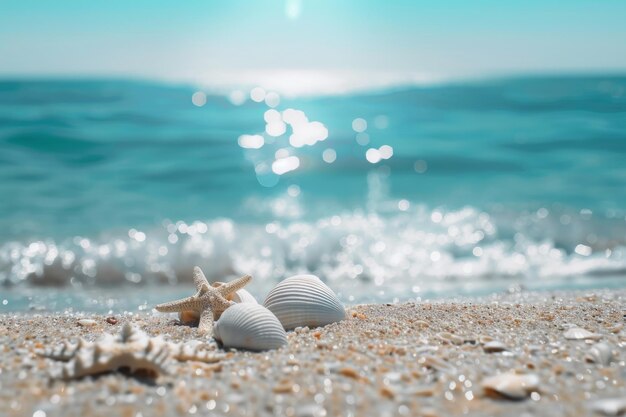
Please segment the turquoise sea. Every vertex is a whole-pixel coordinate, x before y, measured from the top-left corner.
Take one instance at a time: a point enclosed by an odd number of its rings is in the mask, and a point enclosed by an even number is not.
[[[250,289],[261,299],[278,280],[305,271],[320,276],[348,303],[415,299],[529,289],[626,287],[626,76],[552,76],[496,79],[366,91],[334,96],[282,97],[263,91],[239,91],[221,95],[190,86],[141,81],[99,80],[0,80],[0,311],[76,308],[91,310],[145,309],[174,294],[191,294],[190,269],[197,264],[214,280],[245,273],[255,276]]]

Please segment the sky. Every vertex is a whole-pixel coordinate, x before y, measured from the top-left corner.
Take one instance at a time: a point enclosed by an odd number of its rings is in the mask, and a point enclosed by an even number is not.
[[[335,90],[369,84],[376,85],[492,76],[546,73],[613,73],[626,71],[626,1],[614,0],[523,1],[409,0],[380,1],[358,0],[238,0],[220,1],[198,0],[110,0],[103,2],[76,0],[0,0],[0,77],[125,77],[197,82],[212,86],[263,85],[280,90]]]

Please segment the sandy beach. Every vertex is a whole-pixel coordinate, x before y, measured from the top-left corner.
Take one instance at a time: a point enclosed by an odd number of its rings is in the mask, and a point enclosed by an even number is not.
[[[80,337],[93,342],[105,332],[118,333],[124,323],[130,322],[152,336],[160,335],[173,343],[201,339],[217,353],[224,351],[210,339],[198,337],[196,328],[178,324],[175,315],[149,313],[117,315],[107,322],[107,316],[88,314],[5,314],[0,317],[0,416],[145,416],[149,415],[300,416],[439,416],[454,415],[567,416],[618,415],[626,410],[626,333],[624,329],[626,294],[622,291],[598,291],[594,292],[518,294],[471,300],[349,306],[347,320],[317,329],[301,329],[288,333],[288,347],[259,353],[230,350],[217,363],[175,362],[171,373],[151,380],[114,373],[68,381],[49,378],[49,372],[57,363],[35,352]],[[494,386],[493,376],[510,373],[522,375],[522,386]],[[576,341],[567,331],[575,328],[586,329],[594,335]],[[610,347],[603,357],[593,356],[592,348],[599,343]],[[82,319],[93,319],[95,324],[84,326],[77,323]]]

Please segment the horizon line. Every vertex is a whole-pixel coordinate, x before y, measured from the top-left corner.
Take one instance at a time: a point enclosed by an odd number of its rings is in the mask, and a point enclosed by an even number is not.
[[[362,93],[433,87],[450,85],[475,84],[487,82],[528,79],[555,78],[571,78],[626,77],[626,69],[588,70],[566,70],[504,71],[481,74],[472,74],[464,76],[435,76],[413,73],[361,73],[349,80],[341,75],[349,74],[345,71],[284,70],[259,72],[260,76],[253,76],[250,72],[237,74],[233,76],[217,76],[209,81],[210,76],[200,77],[170,77],[130,74],[82,74],[62,73],[40,74],[0,74],[0,82],[102,82],[106,81],[131,82],[187,87],[212,95],[227,96],[235,92],[248,92],[258,86],[267,91],[273,91],[287,98],[325,96],[337,96]],[[299,84],[305,78],[313,83],[307,87]],[[312,79],[311,74],[322,75]]]

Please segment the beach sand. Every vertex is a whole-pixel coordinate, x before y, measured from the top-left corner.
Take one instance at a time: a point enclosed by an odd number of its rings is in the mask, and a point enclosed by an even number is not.
[[[226,416],[435,416],[458,415],[481,416],[586,416],[618,414],[626,410],[626,332],[624,328],[626,309],[626,291],[597,291],[593,293],[567,293],[509,294],[491,298],[397,304],[349,306],[347,320],[324,327],[288,332],[288,347],[261,353],[230,351],[218,363],[174,362],[173,372],[151,381],[115,373],[67,381],[49,379],[49,372],[56,364],[52,360],[38,356],[36,351],[79,336],[94,341],[104,332],[117,333],[127,321],[152,334],[177,342],[198,339],[196,328],[176,324],[175,316],[147,312],[116,315],[117,324],[109,324],[104,315],[68,313],[0,315],[0,416],[124,416],[197,415]],[[483,386],[494,375],[513,372],[528,375],[526,386],[510,387],[524,398],[515,400],[503,397]],[[570,327],[580,327],[597,334],[596,339],[570,340],[564,336]],[[610,347],[609,358],[598,359],[606,363],[589,362],[590,351],[597,342]],[[94,326],[81,326],[76,322],[83,317],[97,321]],[[491,340],[502,343],[491,343],[492,351],[484,344]]]

